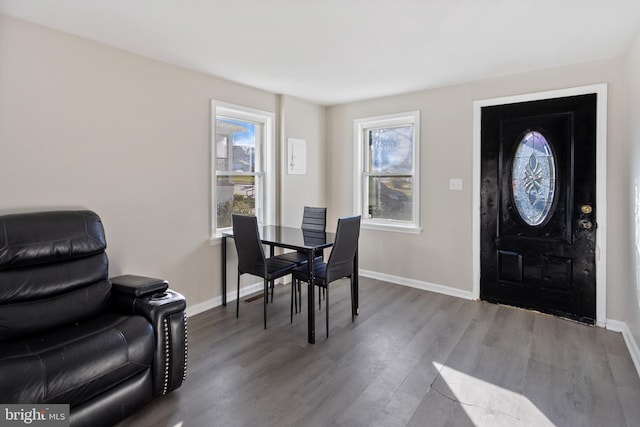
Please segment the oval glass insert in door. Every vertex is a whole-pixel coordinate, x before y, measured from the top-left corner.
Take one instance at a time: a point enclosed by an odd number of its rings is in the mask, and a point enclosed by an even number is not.
[[[556,186],[556,161],[550,144],[540,132],[531,131],[526,133],[519,143],[512,164],[512,191],[514,203],[518,213],[524,222],[531,226],[538,226],[544,223],[551,216]]]

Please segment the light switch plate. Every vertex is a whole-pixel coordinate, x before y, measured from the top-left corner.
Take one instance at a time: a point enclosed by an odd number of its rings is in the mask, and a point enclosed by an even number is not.
[[[457,191],[462,191],[462,179],[452,179],[454,178],[450,179],[450,190]]]

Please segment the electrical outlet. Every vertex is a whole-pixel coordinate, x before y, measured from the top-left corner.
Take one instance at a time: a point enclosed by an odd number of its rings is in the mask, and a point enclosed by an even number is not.
[[[462,191],[462,179],[450,179],[450,190],[457,191]]]

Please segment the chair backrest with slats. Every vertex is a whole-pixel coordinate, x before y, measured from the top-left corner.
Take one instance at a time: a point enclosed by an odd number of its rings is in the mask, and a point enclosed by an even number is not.
[[[326,227],[326,208],[312,207],[304,206],[303,218],[301,228],[304,230],[310,230],[325,231]]]
[[[326,277],[327,283],[338,279],[342,277],[351,276],[354,268],[354,260],[358,245],[361,217],[358,216],[339,218],[337,228],[335,240],[327,264]]]
[[[260,240],[257,219],[255,216],[233,214],[232,216],[234,241],[238,257],[238,269],[240,273],[249,273],[264,272],[266,263],[264,250]]]

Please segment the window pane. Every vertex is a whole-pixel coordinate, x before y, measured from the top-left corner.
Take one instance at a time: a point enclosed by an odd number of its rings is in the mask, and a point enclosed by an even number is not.
[[[216,188],[217,216],[217,227],[221,228],[232,227],[231,215],[235,213],[255,215],[255,190],[256,188],[254,176],[233,176],[229,177],[217,177]]]
[[[514,202],[520,216],[526,223],[532,226],[540,225],[549,217],[554,200],[556,177],[555,159],[551,148],[544,136],[538,132],[533,131],[526,134],[520,142],[515,154],[512,167],[512,187]]]
[[[412,199],[413,183],[412,178],[389,177],[369,177],[368,184],[369,206],[369,212],[370,218],[387,219],[401,221],[412,221],[413,203]]]
[[[370,129],[368,132],[369,150],[368,171],[372,173],[389,173],[408,174],[412,173],[413,167],[413,127],[412,125],[394,127]]]
[[[260,164],[258,156],[260,151],[255,148],[259,145],[255,142],[261,138],[261,126],[255,123],[218,117],[216,120],[216,135],[215,142],[216,168],[218,171],[237,172],[252,172],[256,171],[256,165]]]

